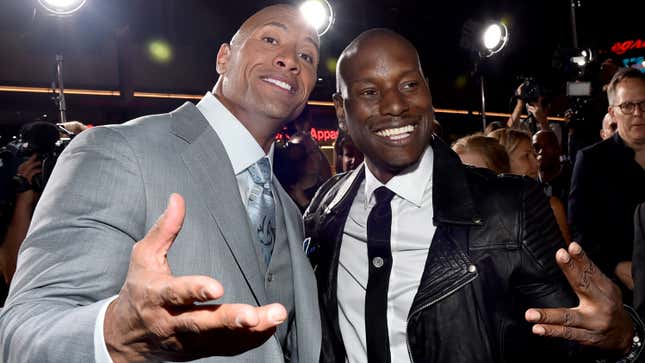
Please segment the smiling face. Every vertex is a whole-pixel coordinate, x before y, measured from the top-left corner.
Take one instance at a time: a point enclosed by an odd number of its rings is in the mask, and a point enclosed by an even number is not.
[[[366,162],[372,173],[383,183],[418,161],[425,149],[429,144],[432,133],[433,110],[430,92],[421,70],[416,50],[409,42],[397,34],[387,30],[375,29],[362,34],[344,51],[339,60],[337,78],[339,92],[333,96],[338,119],[346,122],[348,132],[357,148],[364,153]]]
[[[286,5],[277,5],[263,9],[247,20],[233,38],[230,44],[222,44],[217,56],[217,70],[220,76],[214,92],[222,102],[253,134],[256,129],[267,129],[269,134],[284,122],[294,119],[302,110],[315,84],[319,54],[318,37],[314,29],[308,25],[297,9]]]

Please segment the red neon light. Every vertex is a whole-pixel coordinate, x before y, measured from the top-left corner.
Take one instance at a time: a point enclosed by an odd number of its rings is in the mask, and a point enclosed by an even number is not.
[[[339,131],[335,130],[323,129],[318,129],[312,128],[310,132],[311,137],[318,142],[327,142],[336,140]],[[282,132],[280,132],[275,135],[275,140],[287,141],[290,137]]]
[[[634,40],[629,40],[622,42],[617,42],[611,47],[611,51],[619,55],[621,55],[630,50],[637,49],[645,48],[645,40],[638,39]]]
[[[338,135],[338,131],[336,130],[317,130],[314,128],[312,128],[310,133],[312,138],[319,142],[324,141],[331,141],[336,140],[336,139]]]

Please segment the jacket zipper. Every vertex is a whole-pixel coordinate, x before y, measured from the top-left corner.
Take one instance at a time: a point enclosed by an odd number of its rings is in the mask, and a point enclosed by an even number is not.
[[[410,362],[415,363],[411,353],[411,349],[407,332],[408,332],[408,327],[411,320],[413,316],[432,305],[445,298],[452,294],[478,277],[478,272],[472,276],[472,277],[460,284],[455,287],[451,290],[442,295],[430,302],[424,305],[416,310],[411,314],[409,316],[406,323],[406,344],[410,361]]]

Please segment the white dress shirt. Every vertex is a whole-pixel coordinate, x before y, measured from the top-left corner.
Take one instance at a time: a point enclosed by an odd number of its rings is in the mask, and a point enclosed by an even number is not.
[[[385,186],[396,194],[391,202],[392,218],[390,243],[393,260],[388,289],[387,320],[391,358],[392,362],[410,362],[406,339],[407,317],[419,285],[432,239],[436,229],[433,224],[432,183],[433,151],[429,146],[418,163],[403,173],[393,177]],[[367,220],[371,209],[376,203],[373,192],[382,185],[366,166],[365,177],[353,202],[344,228],[339,262],[337,295],[338,301],[339,325],[349,363],[367,363],[367,352],[365,326],[365,298],[369,272],[369,265],[367,247]]]
[[[208,92],[196,106],[203,115],[219,137],[230,160],[235,174],[242,201],[245,208],[247,207],[249,190],[247,185],[251,185],[251,176],[247,168],[267,156],[272,167],[274,147],[273,143],[267,155],[248,130],[242,124],[212,93]],[[108,305],[118,296],[113,296],[105,302],[96,319],[94,335],[95,359],[97,363],[112,363],[105,342],[103,332],[105,315]]]

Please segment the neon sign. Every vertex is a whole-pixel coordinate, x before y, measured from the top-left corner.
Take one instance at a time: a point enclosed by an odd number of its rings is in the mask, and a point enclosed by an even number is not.
[[[337,130],[324,129],[320,129],[312,128],[310,132],[311,137],[319,143],[324,142],[331,142],[337,139],[338,134]],[[282,132],[276,134],[275,139],[284,141],[289,139],[289,136]]]
[[[619,55],[621,55],[631,50],[636,49],[645,49],[645,40],[638,39],[634,40],[629,40],[621,42],[617,42],[611,47],[611,51]]]
[[[312,138],[319,142],[327,142],[336,140],[336,139],[338,135],[338,131],[336,130],[318,130],[314,128],[312,128],[310,133]]]

